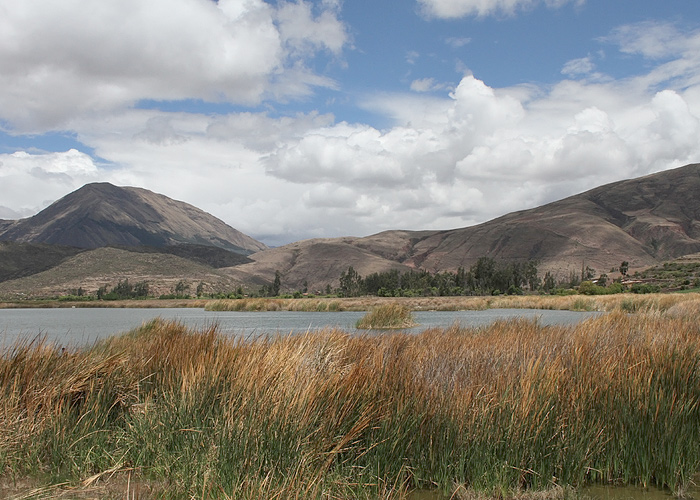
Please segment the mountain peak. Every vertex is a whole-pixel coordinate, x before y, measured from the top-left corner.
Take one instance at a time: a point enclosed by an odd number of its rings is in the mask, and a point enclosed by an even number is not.
[[[62,198],[32,217],[15,221],[0,228],[0,240],[64,245],[85,248],[95,248],[114,245],[131,246],[146,245],[160,247],[186,243],[217,247],[247,255],[266,248],[264,244],[238,231],[217,218],[191,205],[142,188],[117,186],[104,182],[87,184]]]

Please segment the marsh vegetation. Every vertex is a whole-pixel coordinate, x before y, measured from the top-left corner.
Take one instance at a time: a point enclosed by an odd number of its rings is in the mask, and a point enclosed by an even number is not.
[[[403,329],[413,327],[417,325],[411,309],[405,305],[397,303],[388,303],[374,308],[359,320],[356,324],[356,328],[361,329]]]
[[[412,334],[352,335],[339,329],[304,335],[244,340],[220,335],[214,327],[193,331],[178,323],[155,320],[133,331],[72,352],[38,341],[14,344],[0,356],[0,467],[4,484],[23,484],[28,478],[55,497],[69,487],[83,489],[117,480],[124,489],[113,495],[121,499],[140,488],[140,498],[402,498],[413,488],[432,488],[449,493],[466,489],[500,495],[601,482],[664,487],[681,494],[700,464],[700,297],[686,296],[574,297],[597,302],[583,304],[614,312],[571,327],[544,327],[532,321],[502,321],[479,329],[449,327]]]

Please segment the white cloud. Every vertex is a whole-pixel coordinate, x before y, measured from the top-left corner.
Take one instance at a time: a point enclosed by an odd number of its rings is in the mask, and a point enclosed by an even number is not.
[[[471,43],[471,38],[467,37],[449,37],[444,41],[453,48],[460,48],[465,46]]]
[[[414,51],[408,51],[406,54],[406,60],[408,64],[414,65],[418,59],[419,59],[420,55],[418,52]]]
[[[99,169],[90,156],[73,149],[66,152],[35,154],[20,152],[0,155],[0,186],[2,186],[2,204],[12,208],[6,211],[8,217],[32,215],[45,207],[50,203],[89,182],[99,179]]]
[[[295,3],[285,2],[279,7],[276,17],[283,42],[295,52],[307,55],[311,54],[320,49],[330,50],[334,54],[339,55],[347,41],[347,35],[343,24],[338,20],[334,11],[328,10],[322,12],[318,17],[314,18],[310,3]]]
[[[465,76],[448,99],[382,94],[369,103],[378,111],[394,117],[396,126],[382,131],[363,125],[340,124],[313,129],[281,146],[268,160],[269,173],[281,179],[309,186],[304,202],[327,206],[332,199],[335,220],[350,219],[359,215],[358,203],[376,210],[375,216],[363,212],[374,230],[389,228],[437,228],[460,227],[492,218],[507,212],[543,204],[608,182],[637,176],[698,161],[700,153],[700,85],[657,90],[658,82],[676,83],[670,70],[660,74],[657,66],[645,74],[625,80],[565,80],[548,88],[529,86],[495,89],[471,75]],[[667,64],[683,69],[687,82],[700,73],[700,65],[694,62],[695,55],[679,49]],[[589,57],[568,64],[570,76],[587,75],[595,69]],[[414,81],[413,90],[429,89],[435,81]]]
[[[586,0],[418,0],[418,1],[426,15],[441,18],[459,18],[472,15],[483,16],[498,14],[512,15],[518,10],[531,8],[538,4],[543,3],[549,7],[556,8],[568,3],[573,3],[578,5],[582,4]]]
[[[572,77],[589,74],[595,69],[595,65],[592,60],[590,56],[587,57],[575,59],[568,61],[564,66],[561,72],[563,74]]]
[[[659,59],[673,56],[691,51],[696,51],[700,46],[699,32],[689,35],[679,32],[674,24],[665,22],[647,21],[634,24],[619,26],[610,35],[601,39],[619,44],[621,52],[631,54],[638,54],[651,59]]]
[[[0,156],[0,182],[3,192],[2,205],[17,211],[36,209],[91,180],[106,180],[116,184],[140,186],[197,205],[245,232],[275,245],[306,237],[364,235],[387,229],[448,229],[478,223],[509,212],[543,204],[606,183],[699,161],[700,157],[700,63],[691,49],[698,35],[690,33],[683,42],[667,44],[663,61],[651,60],[647,73],[621,80],[590,79],[590,74],[572,69],[586,69],[585,58],[572,64],[570,77],[549,87],[525,86],[494,88],[471,74],[464,77],[450,94],[378,94],[363,105],[393,120],[393,126],[381,130],[365,124],[336,123],[332,116],[314,113],[279,118],[262,113],[199,114],[127,109],[109,115],[85,114],[69,122],[81,141],[110,163],[109,169],[77,151],[37,155],[23,153]],[[435,80],[416,83],[430,89]],[[623,49],[629,47],[628,41],[617,38]]]
[[[410,85],[410,89],[415,92],[428,92],[445,89],[447,87],[445,84],[439,83],[433,78],[425,78],[421,79],[417,79],[412,81]]]
[[[74,117],[118,109],[145,99],[164,100],[200,99],[207,101],[256,104],[268,96],[286,98],[308,94],[310,85],[334,85],[329,79],[316,75],[306,67],[305,61],[320,51],[327,51],[337,56],[347,41],[345,29],[333,10],[324,10],[314,17],[307,2],[281,3],[276,8],[260,0],[149,0],[108,0],[95,3],[88,0],[67,0],[59,3],[36,0],[22,0],[3,10],[0,22],[0,118],[17,131],[36,132],[63,127]]]

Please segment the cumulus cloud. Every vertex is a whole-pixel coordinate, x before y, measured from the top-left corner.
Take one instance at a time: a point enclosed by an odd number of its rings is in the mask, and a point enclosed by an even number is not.
[[[87,183],[98,179],[99,170],[91,156],[72,149],[65,152],[31,154],[24,152],[0,155],[0,184],[2,188],[2,203],[12,209],[5,209],[5,216],[10,218],[32,215],[45,207],[52,202]]]
[[[310,71],[304,62],[321,50],[338,56],[347,40],[345,28],[336,16],[336,4],[315,14],[307,2],[281,2],[273,6],[261,0],[149,0],[109,0],[95,3],[88,0],[68,0],[60,3],[26,0],[4,9],[0,22],[0,119],[18,132],[38,132],[64,126],[74,117],[130,106],[144,99],[167,100],[197,99],[250,105],[259,103],[269,95],[286,98],[309,93],[309,87],[319,85],[333,86],[333,82]]]
[[[339,55],[347,40],[347,36],[343,24],[337,19],[335,10],[325,10],[318,17],[314,18],[310,3],[283,3],[276,14],[280,34],[284,43],[292,49],[292,53],[300,53],[304,55],[311,55],[320,49],[330,50],[333,54]]]
[[[507,212],[546,203],[606,183],[695,162],[700,156],[700,85],[674,87],[677,73],[659,69],[666,65],[681,69],[689,82],[700,73],[695,54],[682,49],[693,42],[686,40],[662,66],[652,68],[649,73],[622,81],[574,79],[578,75],[585,76],[595,68],[588,57],[567,64],[570,78],[550,87],[493,88],[472,75],[465,76],[448,98],[440,99],[381,94],[374,105],[397,120],[395,126],[386,130],[342,123],[310,130],[301,137],[287,142],[266,159],[269,174],[290,182],[310,185],[303,200],[310,208],[332,202],[336,214],[344,211],[346,217],[360,213],[359,205],[376,209],[375,229],[394,227],[429,228],[459,227],[491,218]],[[431,87],[432,81],[416,82],[414,90]],[[669,86],[659,91],[659,81]]]
[[[696,162],[700,156],[700,63],[693,49],[697,34],[670,33],[666,29],[654,31],[666,45],[663,59],[650,59],[648,72],[624,80],[590,79],[587,57],[570,63],[567,78],[550,86],[494,87],[473,75],[464,76],[452,92],[382,94],[366,100],[364,105],[394,121],[385,130],[361,123],[336,122],[332,115],[308,113],[284,117],[252,112],[211,115],[128,108],[107,116],[84,114],[70,122],[80,141],[111,164],[99,165],[83,152],[0,155],[0,182],[6,193],[1,205],[27,211],[97,178],[118,184],[141,186],[199,206],[239,229],[272,245],[309,237],[364,235],[387,229],[442,229],[468,226],[516,210],[537,206],[602,184]],[[630,51],[633,43],[616,31],[608,41]],[[416,84],[430,88],[434,80]]]
[[[549,7],[556,8],[568,3],[581,4],[586,0],[417,0],[426,15],[441,18],[459,18],[472,15],[483,16],[498,14],[512,15],[518,10],[531,8],[538,4],[543,3]]]

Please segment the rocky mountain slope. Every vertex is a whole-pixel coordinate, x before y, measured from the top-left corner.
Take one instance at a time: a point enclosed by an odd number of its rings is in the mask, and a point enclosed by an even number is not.
[[[244,255],[250,254],[267,248],[264,244],[236,230],[217,218],[193,206],[141,188],[115,186],[108,183],[93,183],[85,186],[57,201],[33,217],[14,221],[0,221],[0,240],[27,243],[39,243],[88,248],[96,248],[108,246],[143,246],[162,247],[183,244],[194,244],[221,248]]]

